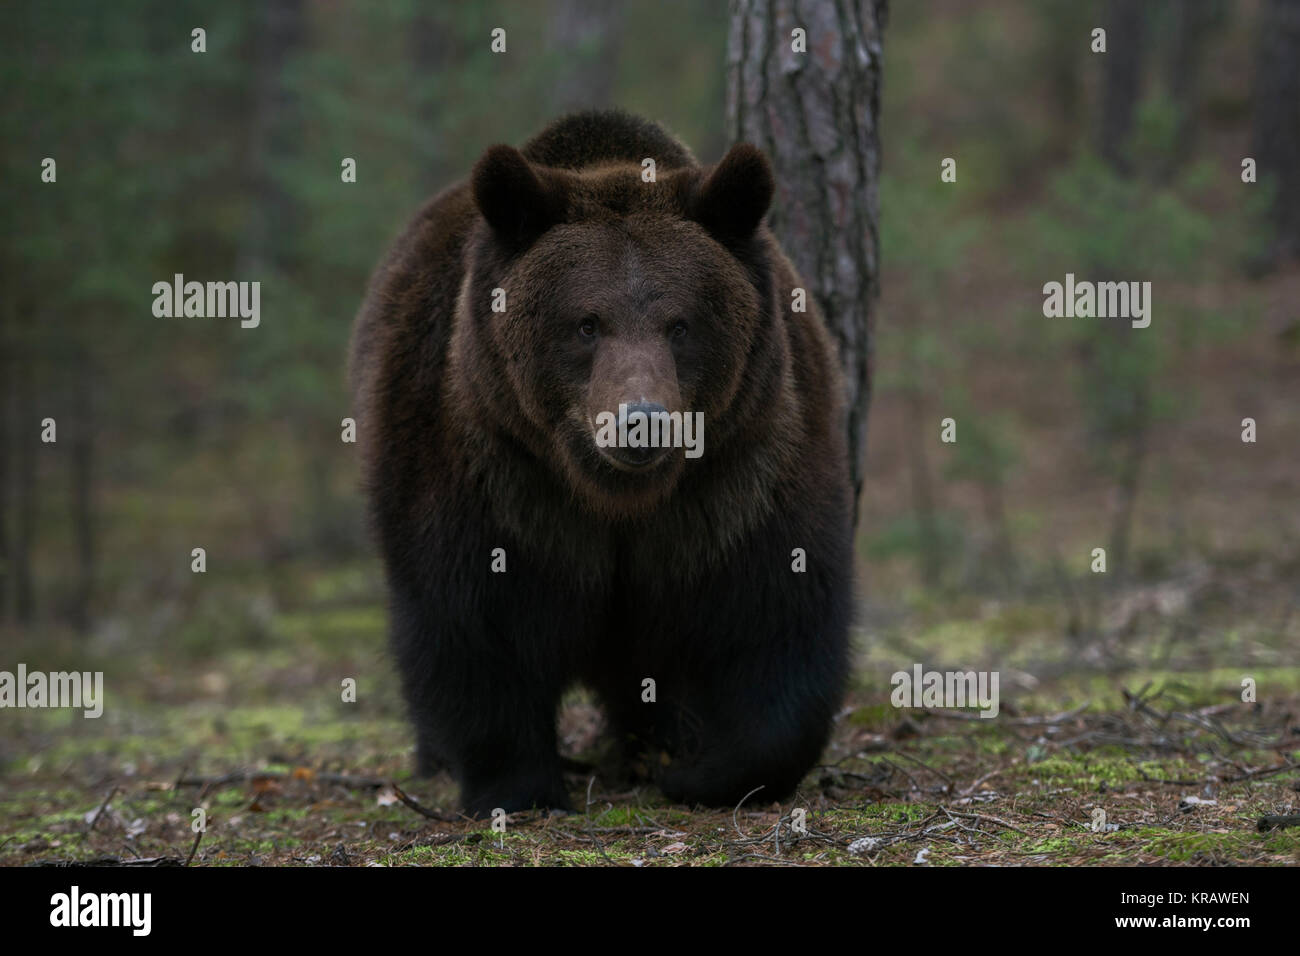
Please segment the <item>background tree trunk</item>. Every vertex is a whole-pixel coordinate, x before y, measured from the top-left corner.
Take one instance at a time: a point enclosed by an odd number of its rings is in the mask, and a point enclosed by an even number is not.
[[[774,164],[777,192],[769,223],[813,294],[839,346],[847,385],[850,464],[856,504],[860,494],[870,390],[871,316],[879,278],[879,202],[878,197],[880,88],[886,0],[807,0],[782,4],[772,0],[732,0],[728,59],[727,128],[731,141],[750,141],[765,151]],[[799,27],[806,32],[806,53],[793,52],[792,31]]]
[[[419,180],[425,191],[432,196],[445,182],[447,161],[445,148],[439,136],[439,114],[447,108],[437,78],[461,67],[454,62],[456,44],[448,39],[455,33],[445,10],[429,5],[420,8],[414,15],[411,28],[411,61],[413,65],[419,109],[417,128],[420,167]]]
[[[611,99],[623,33],[624,5],[620,0],[558,0],[553,9],[549,37],[552,49],[564,57],[551,97],[557,113],[608,106]]]
[[[1171,100],[1178,112],[1175,146],[1165,170],[1169,173],[1181,167],[1193,153],[1197,118],[1201,113],[1204,62],[1210,39],[1215,30],[1222,29],[1228,18],[1228,8],[1224,0],[1175,0],[1169,5],[1171,20],[1171,48],[1166,63],[1167,86]]]
[[[1110,0],[1104,24],[1106,31],[1106,53],[1101,54],[1104,70],[1101,110],[1098,132],[1098,151],[1116,170],[1126,173],[1131,170],[1128,142],[1141,93],[1145,54],[1148,8],[1144,0]]]
[[[9,620],[14,573],[9,530],[11,507],[11,478],[15,422],[12,421],[16,396],[15,382],[16,368],[12,355],[15,346],[11,338],[10,303],[7,299],[0,303],[0,628]],[[8,262],[3,262],[4,273],[0,275],[7,288],[13,288]]]
[[[1276,232],[1274,248],[1270,252],[1270,258],[1300,255],[1300,0],[1266,0],[1261,8],[1253,97],[1253,152],[1261,182],[1271,182],[1275,191],[1271,208],[1271,219]]]
[[[241,274],[263,274],[268,267],[285,267],[287,256],[273,241],[274,230],[294,236],[300,224],[300,210],[273,168],[274,162],[292,155],[301,142],[300,105],[297,96],[285,79],[286,65],[305,40],[302,0],[272,0],[258,8],[255,30],[256,47],[251,127],[247,168],[251,179],[251,190],[257,199],[240,252],[239,270]]]
[[[938,587],[942,582],[944,567],[944,555],[938,527],[936,495],[924,438],[934,433],[927,426],[928,415],[916,347],[910,332],[904,332],[907,343],[901,358],[907,383],[903,391],[905,413],[908,432],[915,438],[908,443],[909,457],[909,472],[913,510],[916,520],[916,533],[922,579],[927,587]]]
[[[14,507],[16,522],[13,564],[15,618],[20,625],[29,625],[34,618],[35,608],[32,564],[36,525],[37,490],[36,479],[36,453],[40,446],[41,418],[36,415],[33,379],[30,361],[16,363],[14,378],[18,427],[15,442],[17,480]]]
[[[95,430],[94,401],[94,373],[91,361],[84,348],[77,348],[71,365],[73,372],[68,386],[72,393],[72,412],[69,423],[71,434],[71,486],[70,515],[76,553],[75,575],[70,608],[71,623],[78,634],[85,635],[90,631],[95,577],[95,477],[94,434]]]
[[[1036,32],[1041,39],[1035,55],[1035,67],[1042,77],[1050,109],[1045,119],[1048,126],[1047,154],[1054,161],[1067,161],[1076,143],[1076,124],[1086,98],[1083,63],[1090,54],[1088,44],[1095,17],[1087,7],[1076,0],[1034,0],[1031,8],[1040,23]]]

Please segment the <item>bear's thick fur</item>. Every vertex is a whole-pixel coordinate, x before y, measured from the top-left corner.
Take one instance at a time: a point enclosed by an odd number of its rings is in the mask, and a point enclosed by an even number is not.
[[[763,221],[775,188],[767,159],[753,146],[738,144],[714,167],[705,167],[661,127],[620,112],[594,112],[559,119],[521,150],[495,145],[477,162],[470,180],[450,187],[423,206],[376,271],[353,332],[351,370],[367,491],[390,590],[391,640],[416,736],[419,771],[451,770],[468,812],[569,807],[556,740],[557,705],[565,689],[579,682],[599,695],[618,742],[642,749],[663,793],[684,803],[731,806],[756,787],[763,802],[789,795],[823,749],[846,682],[852,585],[851,504],[839,363],[810,295],[806,311],[792,310],[792,290],[803,285]],[[704,415],[702,456],[598,447],[596,418],[620,406]]]

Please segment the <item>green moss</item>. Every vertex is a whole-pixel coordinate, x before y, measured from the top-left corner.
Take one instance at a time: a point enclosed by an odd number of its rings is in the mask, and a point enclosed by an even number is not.
[[[819,827],[824,826],[843,830],[866,829],[884,824],[897,825],[924,819],[937,811],[935,806],[927,804],[896,802],[886,802],[855,809],[843,808],[816,812],[812,817]]]
[[[1248,830],[1239,832],[1217,833],[1192,833],[1163,831],[1143,841],[1143,850],[1176,862],[1186,862],[1203,858],[1227,861],[1239,860],[1253,853],[1286,854],[1300,856],[1300,834],[1293,830],[1282,830],[1261,834]]]
[[[987,754],[991,756],[998,756],[1006,753],[1011,749],[1012,745],[1002,733],[991,727],[989,732],[978,732],[974,738],[981,753]]]
[[[485,835],[480,833],[466,840],[439,846],[417,846],[398,853],[386,855],[379,861],[391,866],[488,866],[519,863],[520,859],[527,860],[529,855],[523,845],[526,841],[518,834],[493,834]]]
[[[1136,761],[1126,752],[1109,753],[1100,749],[1084,754],[1059,753],[1047,756],[1040,760],[1017,767],[1016,772],[1022,779],[1038,781],[1040,785],[1053,788],[1069,786],[1085,790],[1093,790],[1103,787],[1111,789],[1146,778],[1156,781],[1177,778],[1184,774],[1196,774],[1198,770],[1180,758],[1158,761],[1148,760]]]
[[[891,725],[898,719],[899,710],[888,703],[875,704],[859,706],[849,715],[849,720],[854,726],[873,727],[883,727]]]
[[[545,861],[546,865],[585,866],[606,865],[610,862],[625,864],[629,864],[636,854],[625,851],[619,845],[609,844],[604,847],[604,856],[597,850],[581,850],[559,849],[550,854]]]
[[[666,806],[654,807],[622,806],[614,806],[605,810],[591,813],[591,821],[594,826],[603,827],[615,827],[622,826],[637,827],[652,826],[659,824],[668,827],[689,821],[691,815],[686,811]],[[585,819],[575,827],[579,830],[586,826]]]
[[[1052,854],[1071,853],[1077,851],[1077,840],[1064,836],[1059,836],[1037,841],[1022,847],[1022,852],[1032,854]]]

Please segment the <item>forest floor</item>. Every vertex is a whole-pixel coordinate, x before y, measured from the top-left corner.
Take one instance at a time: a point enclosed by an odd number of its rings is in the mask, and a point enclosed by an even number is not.
[[[67,710],[9,710],[0,716],[0,864],[235,865],[1195,865],[1300,863],[1300,824],[1261,829],[1261,819],[1300,813],[1300,622],[1294,590],[1256,570],[1205,574],[1101,600],[1095,639],[1064,641],[1058,600],[915,603],[903,614],[867,611],[858,674],[826,755],[793,797],[778,805],[756,794],[734,809],[703,811],[669,803],[652,787],[614,791],[597,771],[569,775],[576,814],[512,814],[503,833],[455,813],[455,787],[447,777],[412,780],[410,739],[383,646],[383,613],[372,601],[328,600],[272,616],[258,638],[216,652],[185,644],[125,655],[103,634],[87,650],[32,644],[18,652],[29,668],[104,670],[107,706],[98,720]],[[915,661],[935,669],[999,669],[1001,710],[993,720],[966,712],[892,707],[889,675]],[[594,753],[601,723],[599,711],[575,691],[560,717],[563,751],[577,760]],[[1227,596],[1243,588],[1256,614],[1244,618]],[[341,681],[357,678],[357,702],[341,702]],[[207,827],[198,843],[190,824],[201,807]],[[1242,678],[1253,678],[1257,701],[1242,702]]]

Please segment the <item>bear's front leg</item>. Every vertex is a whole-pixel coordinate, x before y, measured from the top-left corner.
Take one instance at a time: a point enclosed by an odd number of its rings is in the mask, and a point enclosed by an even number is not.
[[[764,803],[787,798],[817,761],[828,739],[840,694],[823,683],[797,671],[782,676],[742,666],[732,669],[731,680],[694,684],[681,702],[667,695],[663,703],[675,709],[671,751],[659,773],[659,788],[676,803],[731,808],[753,791],[755,800]]]
[[[392,639],[405,696],[417,740],[417,771],[423,775],[444,767],[457,779],[465,812],[483,818],[499,807],[509,812],[536,808],[568,810],[571,805],[562,777],[555,730],[556,714],[562,684],[546,667],[530,667],[524,649],[528,635],[517,631],[520,647],[502,644],[490,612],[484,609],[474,627],[458,624],[445,613],[416,610],[412,601],[394,610]]]
[[[665,728],[668,756],[658,775],[661,789],[676,802],[731,807],[756,788],[755,800],[766,802],[787,798],[817,761],[828,740],[847,683],[852,592],[851,567],[847,547],[824,543],[819,550],[810,549],[807,571],[794,572],[781,556],[761,563],[750,551],[677,611],[692,624],[679,657],[683,666],[664,660],[658,702],[646,706],[665,709],[656,723]]]

